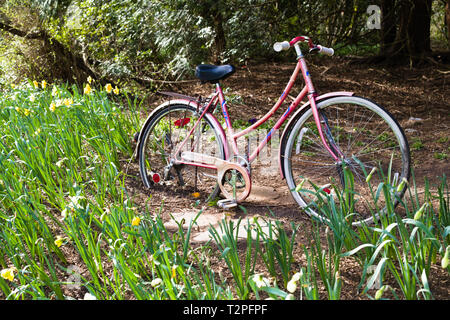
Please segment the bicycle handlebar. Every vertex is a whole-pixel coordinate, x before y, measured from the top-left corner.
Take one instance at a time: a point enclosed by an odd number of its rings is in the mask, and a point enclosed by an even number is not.
[[[279,52],[283,50],[288,50],[290,47],[290,43],[288,41],[285,41],[281,42],[276,42],[273,47],[276,52]]]
[[[317,45],[317,48],[319,48],[319,52],[329,56],[333,56],[334,54],[334,50],[335,49],[326,47],[319,45]]]
[[[304,42],[308,42],[310,50],[313,51],[314,49],[320,53],[330,56],[334,56],[334,49],[319,45],[314,45],[312,42],[310,38],[302,36],[295,38],[289,42],[290,41],[276,42],[273,46],[273,47],[276,52],[285,51],[299,42],[299,41]]]

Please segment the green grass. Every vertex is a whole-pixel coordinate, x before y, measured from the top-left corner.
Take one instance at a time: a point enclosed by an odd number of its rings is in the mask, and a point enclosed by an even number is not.
[[[448,158],[448,154],[444,152],[438,152],[434,153],[434,158],[440,160],[446,160]]]
[[[310,228],[273,219],[266,221],[268,229],[262,228],[263,220],[245,219],[235,222],[223,220],[217,228],[210,227],[211,240],[201,246],[193,246],[190,240],[196,219],[178,223],[178,232],[166,230],[160,211],[140,210],[125,186],[126,169],[134,151],[130,143],[140,125],[138,101],[110,93],[92,83],[94,91],[88,94],[75,87],[46,85],[35,87],[32,82],[0,93],[0,167],[0,299],[74,299],[66,285],[71,284],[99,299],[328,299],[340,299],[347,288],[341,274],[343,260],[353,260],[361,270],[359,294],[365,298],[434,299],[429,283],[435,267],[449,273],[448,260],[450,237],[449,191],[446,177],[435,187],[425,182],[425,192],[418,192],[413,179],[408,186],[407,197],[398,205],[406,214],[400,217],[392,208],[374,225],[353,228],[345,221],[353,206],[351,176],[346,177],[349,187],[344,190],[336,188],[335,193],[341,200],[338,205],[325,195],[318,196],[322,210],[333,218],[324,224],[313,221]],[[393,195],[395,187],[385,183],[373,187],[387,195]],[[247,238],[242,243],[238,236],[239,225],[247,228]],[[378,279],[383,287],[375,297],[372,286]],[[299,245],[299,234],[308,236],[309,243]],[[73,274],[74,264],[83,273]],[[372,275],[368,272],[371,265],[376,267]],[[217,269],[217,261],[225,268]]]
[[[424,148],[424,145],[422,141],[418,139],[415,140],[414,139],[411,145],[411,149],[416,151],[420,150]]]

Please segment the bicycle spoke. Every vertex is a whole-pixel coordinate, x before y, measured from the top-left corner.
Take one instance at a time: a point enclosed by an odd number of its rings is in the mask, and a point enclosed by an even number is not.
[[[217,173],[211,169],[184,164],[180,165],[174,162],[174,153],[178,148],[180,152],[186,151],[205,152],[205,155],[218,157],[224,159],[223,146],[219,135],[205,118],[201,119],[190,137],[188,136],[192,128],[198,120],[195,109],[184,105],[170,105],[157,116],[152,121],[143,143],[140,147],[140,166],[141,176],[144,180],[149,179],[149,172],[158,173],[162,179],[160,189],[178,188],[177,190],[191,193],[198,192],[205,201],[215,197],[220,190],[217,183]],[[186,139],[186,144],[181,147],[181,143]],[[179,180],[175,185],[173,179]],[[209,131],[202,132],[206,127]]]
[[[366,107],[364,100],[360,106],[361,98],[331,98],[336,100],[343,99],[344,103],[328,104],[319,112],[323,115],[323,120],[329,129],[326,130],[326,139],[334,144],[343,154],[343,161],[353,175],[353,187],[352,196],[355,202],[353,206],[356,214],[362,219],[370,219],[373,211],[368,206],[372,194],[366,181],[366,175],[375,167],[385,171],[389,169],[390,162],[393,170],[397,174],[408,175],[409,167],[408,157],[402,157],[402,153],[407,152],[400,147],[406,143],[400,143],[399,139],[403,139],[402,132],[396,127],[391,127],[392,121],[388,121],[390,116],[379,107],[375,106]],[[309,110],[298,122],[295,128],[295,137],[291,134],[286,145],[285,158],[288,162],[286,179],[291,190],[294,190],[303,178],[308,178],[315,186],[324,186],[333,181],[342,187],[346,187],[342,170],[328,154],[315,127],[315,123],[311,112]],[[318,212],[311,206],[311,201],[316,201],[310,193],[301,193],[293,191],[294,199],[311,214],[319,216]],[[377,202],[377,206],[383,207],[384,196],[380,195]],[[381,182],[381,175],[375,175],[372,179],[372,183]],[[315,192],[312,185],[305,184],[302,188]],[[298,146],[293,145],[294,141],[301,144],[300,153]],[[299,135],[304,132],[305,128],[309,128],[303,136]],[[394,155],[394,161],[391,164],[391,156]],[[337,206],[340,199],[335,199]],[[356,103],[350,103],[354,99]],[[397,179],[401,179],[400,175]]]

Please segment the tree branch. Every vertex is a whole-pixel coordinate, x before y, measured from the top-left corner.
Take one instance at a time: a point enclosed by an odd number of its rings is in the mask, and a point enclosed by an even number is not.
[[[45,32],[41,31],[30,32],[26,32],[18,29],[10,25],[0,22],[0,29],[10,33],[14,35],[28,39],[38,39],[42,40],[46,37]]]

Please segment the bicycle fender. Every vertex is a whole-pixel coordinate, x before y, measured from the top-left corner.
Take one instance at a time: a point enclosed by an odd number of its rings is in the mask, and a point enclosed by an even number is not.
[[[186,99],[175,99],[171,100],[165,102],[154,109],[149,115],[141,127],[138,138],[137,142],[138,146],[141,140],[141,136],[155,115],[159,113],[162,110],[170,105],[174,105],[179,104],[184,105],[188,105],[196,109],[199,105],[197,101],[190,100]],[[229,151],[228,144],[225,133],[223,128],[220,124],[216,117],[214,117],[211,113],[207,112],[205,115],[217,131],[219,134],[224,146],[225,159],[228,159],[229,155]]]
[[[282,164],[282,156],[284,153],[287,140],[288,133],[293,125],[294,125],[304,111],[308,107],[310,106],[310,102],[308,101],[300,107],[290,119],[285,128],[282,134],[280,141],[280,145],[278,157],[279,163],[279,168],[280,174],[282,179],[285,179],[285,175],[284,168]],[[318,103],[330,98],[338,97],[343,96],[352,96],[355,94],[352,92],[341,91],[339,92],[333,92],[329,93],[316,97],[316,102]]]

